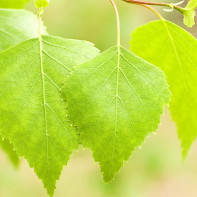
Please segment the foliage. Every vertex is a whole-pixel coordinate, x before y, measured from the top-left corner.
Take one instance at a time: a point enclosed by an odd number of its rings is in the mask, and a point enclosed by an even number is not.
[[[35,0],[35,5],[37,8],[41,8],[46,7],[49,5],[49,0]]]
[[[188,26],[189,27],[191,27],[195,24],[194,19],[196,14],[194,10],[196,9],[197,5],[197,0],[190,0],[186,6],[184,12],[183,10],[184,18],[184,24]]]
[[[12,162],[17,165],[20,157],[24,157],[43,183],[49,195],[53,196],[57,181],[63,168],[68,162],[73,150],[77,149],[80,144],[91,149],[95,161],[99,162],[105,182],[111,181],[136,148],[140,146],[151,132],[156,132],[165,106],[169,104],[169,108],[173,119],[177,123],[178,135],[181,141],[184,159],[197,134],[196,107],[197,98],[196,85],[197,43],[195,38],[177,25],[167,21],[155,10],[151,6],[163,6],[177,10],[184,15],[184,23],[191,28],[194,24],[195,9],[197,5],[195,0],[191,0],[186,7],[181,7],[177,4],[147,2],[136,0],[122,0],[128,3],[139,5],[149,9],[158,16],[161,20],[152,22],[136,29],[132,35],[131,46],[132,53],[120,45],[120,24],[118,10],[114,1],[109,0],[115,10],[117,25],[117,45],[99,54],[99,50],[91,43],[84,41],[68,39],[46,35],[47,33],[41,19],[44,12],[43,8],[48,6],[50,0],[35,0],[35,5],[38,9],[37,20],[35,15],[25,10],[0,9],[0,20],[1,24],[0,33],[0,68],[0,145],[9,156]],[[21,8],[30,0],[1,0],[0,8]]]

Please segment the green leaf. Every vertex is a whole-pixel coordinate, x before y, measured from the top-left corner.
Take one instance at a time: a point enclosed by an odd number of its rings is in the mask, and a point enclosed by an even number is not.
[[[192,10],[196,9],[197,5],[197,0],[190,0],[186,6],[185,8],[188,9],[194,9]]]
[[[30,0],[0,0],[0,8],[15,8],[19,9],[24,7],[26,3],[30,2]]]
[[[189,27],[191,27],[195,24],[194,19],[196,15],[195,11],[194,10],[196,9],[197,5],[197,0],[190,0],[186,6],[183,10],[184,20],[184,24],[188,26]]]
[[[0,25],[1,23],[0,32],[0,41],[1,39],[0,46],[0,51],[4,50],[8,48],[25,40],[38,37],[38,30],[39,28],[37,16],[28,11],[24,10],[18,10],[4,9],[0,9]],[[41,29],[42,34],[47,34],[44,26],[43,25],[41,26],[42,30]]]
[[[170,89],[172,93],[172,98],[170,104],[170,108],[172,119],[176,122],[177,128],[178,136],[181,141],[182,149],[183,153],[183,157],[185,157],[191,145],[197,136],[197,123],[196,119],[197,115],[197,79],[196,81],[197,71],[196,67],[197,63],[197,42],[195,38],[187,32],[173,23],[166,21],[155,21],[143,26],[138,28],[134,31],[132,35],[131,46],[131,50],[138,55],[162,69],[167,76],[167,80],[170,86]]]
[[[8,50],[0,53],[0,65],[2,69],[0,69],[0,131],[3,137],[7,138],[11,141],[18,155],[24,157],[34,169],[39,178],[43,181],[44,185],[47,190],[49,195],[52,196],[55,188],[56,180],[58,180],[64,165],[66,165],[73,150],[78,148],[78,139],[75,128],[72,126],[66,117],[67,113],[65,103],[60,96],[60,89],[62,83],[69,74],[73,66],[84,62],[98,54],[98,50],[90,43],[83,41],[71,40],[67,40],[56,37],[48,36],[43,36],[41,40],[35,39],[25,41]]]
[[[104,179],[107,182],[111,180],[119,170],[123,164],[129,157],[136,147],[141,145],[145,138],[150,132],[155,132],[160,121],[160,117],[163,112],[164,105],[168,104],[169,98],[169,90],[163,73],[157,68],[145,61],[141,59],[129,51],[121,47],[114,47],[99,55],[93,59],[77,67],[70,77],[67,80],[62,90],[63,96],[67,102],[69,113],[69,117],[74,124],[78,126],[80,138],[83,145],[90,148],[93,152],[93,156],[96,162],[99,162]]]
[[[183,11],[184,19],[183,21],[186,26],[191,27],[195,24],[194,17],[195,19],[196,14],[194,10],[185,10]]]
[[[17,167],[19,164],[19,159],[16,153],[13,148],[13,145],[6,139],[2,139],[2,137],[0,137],[0,145],[2,148],[7,154],[11,162]]]
[[[49,0],[35,0],[35,6],[38,8],[43,8],[48,6],[49,4]]]

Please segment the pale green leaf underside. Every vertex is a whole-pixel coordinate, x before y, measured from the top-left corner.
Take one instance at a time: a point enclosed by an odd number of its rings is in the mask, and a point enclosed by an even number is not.
[[[19,9],[24,7],[26,3],[30,2],[30,0],[0,0],[0,8],[15,8]]]
[[[65,103],[60,96],[60,89],[62,83],[72,70],[73,66],[83,63],[98,54],[98,50],[90,43],[83,41],[71,40],[67,40],[56,37],[48,36],[44,36],[41,43],[36,39],[25,41],[8,50],[0,53],[0,117],[0,131],[3,137],[8,138],[13,144],[16,151],[19,156],[24,156],[35,171],[38,176],[43,182],[48,194],[52,196],[54,192],[56,181],[60,176],[63,166],[66,165],[73,150],[78,148],[78,138],[75,130],[70,124],[66,117],[67,113]],[[42,46],[42,50],[40,53],[40,43]]]
[[[64,97],[68,105],[69,116],[72,122],[78,126],[82,144],[92,150],[95,161],[99,162],[103,176],[105,181],[110,181],[120,169],[123,164],[124,160],[128,160],[131,153],[136,147],[141,145],[147,135],[156,130],[160,121],[160,117],[163,112],[163,107],[169,102],[169,90],[163,73],[157,68],[141,59],[121,46],[119,54],[117,47],[113,47],[91,60],[77,67],[70,77],[67,79],[62,91]]]
[[[6,139],[2,139],[2,137],[0,137],[0,145],[2,149],[3,149],[5,153],[7,153],[8,156],[11,162],[16,166],[20,165],[19,164],[19,159],[16,153],[13,149],[13,145]]]
[[[0,51],[4,50],[8,48],[25,40],[38,37],[38,21],[37,16],[28,11],[24,10],[1,9],[0,9]],[[46,34],[46,31],[44,26],[42,24],[42,34]]]
[[[173,23],[166,21],[155,21],[141,27],[137,28],[132,35],[131,46],[132,51],[143,58],[157,66],[161,68],[167,76],[167,80],[170,86],[170,89],[172,93],[172,98],[170,104],[170,108],[172,119],[176,122],[178,135],[181,141],[183,153],[183,157],[185,157],[192,143],[196,139],[197,133],[197,87],[197,42],[195,38],[187,32]]]

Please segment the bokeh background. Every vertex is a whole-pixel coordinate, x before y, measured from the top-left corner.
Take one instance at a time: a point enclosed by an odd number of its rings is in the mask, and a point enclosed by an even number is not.
[[[80,148],[78,152],[74,152],[69,162],[67,167],[65,167],[60,179],[57,183],[57,187],[54,197],[197,197],[197,143],[194,143],[185,161],[182,161],[181,156],[180,142],[177,138],[175,125],[172,121],[169,114],[168,109],[166,109],[160,126],[156,135],[152,134],[148,137],[142,147],[134,152],[128,162],[127,161],[120,172],[110,184],[104,184],[98,164],[94,162],[90,151],[87,149]],[[44,21],[50,34],[67,38],[71,38],[91,41],[102,51],[116,44],[116,24],[114,12],[108,0],[51,0],[50,6],[45,10]],[[14,167],[1,149],[0,152],[0,197],[47,197],[46,192],[41,182],[29,167],[27,163],[23,158],[18,168]],[[120,0],[116,0],[119,9],[121,21],[121,42],[124,47],[129,48],[130,34],[135,28],[152,20],[157,20],[156,16],[148,10],[139,6],[126,4]],[[173,13],[166,13],[160,7],[159,9],[164,17],[182,26],[182,16],[175,11]],[[32,3],[26,7],[35,13],[37,12]],[[188,30],[194,35],[197,33],[196,27]]]

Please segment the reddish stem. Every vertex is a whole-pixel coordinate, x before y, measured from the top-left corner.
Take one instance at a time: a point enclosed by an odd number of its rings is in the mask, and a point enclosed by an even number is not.
[[[151,5],[160,6],[173,7],[177,10],[181,12],[182,12],[183,8],[179,6],[173,4],[165,3],[150,2],[141,1],[137,0],[122,0],[128,3],[136,4],[141,5]]]

